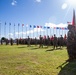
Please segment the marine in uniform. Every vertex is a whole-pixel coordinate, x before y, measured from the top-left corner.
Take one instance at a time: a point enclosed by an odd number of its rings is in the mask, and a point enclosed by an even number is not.
[[[72,25],[68,25],[68,29],[69,29],[67,37],[67,50],[69,58],[68,61],[72,61],[72,60],[76,59],[76,31],[75,26]]]
[[[54,33],[53,43],[54,49],[57,49],[57,38],[55,34]]]

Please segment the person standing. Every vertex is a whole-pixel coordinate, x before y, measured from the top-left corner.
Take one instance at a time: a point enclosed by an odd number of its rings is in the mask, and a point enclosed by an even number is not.
[[[68,28],[69,30],[67,36],[67,52],[69,57],[68,61],[72,61],[72,60],[76,59],[76,31],[75,26],[69,25],[68,24]]]
[[[30,45],[30,40],[29,35],[27,40],[28,48]]]
[[[59,43],[61,49],[63,45],[63,39],[62,34],[60,38],[59,39]]]
[[[52,49],[57,49],[57,38],[55,34],[54,35],[53,40],[53,44],[54,48]]]
[[[43,39],[41,35],[40,34],[39,44],[40,42],[39,47],[39,48],[42,47],[43,49]]]

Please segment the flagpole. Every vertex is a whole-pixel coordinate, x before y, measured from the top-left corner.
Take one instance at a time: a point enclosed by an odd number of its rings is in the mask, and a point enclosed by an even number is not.
[[[33,27],[33,39],[34,37],[34,25]]]
[[[15,23],[14,25],[14,40],[15,38]]]
[[[54,31],[54,27],[53,30],[53,36],[55,34]]]
[[[34,32],[35,24],[33,27],[33,40],[34,38]]]
[[[37,28],[37,36],[38,34],[38,26]]]
[[[4,36],[6,39],[6,23],[5,21],[4,30]]]
[[[0,23],[0,40],[1,38],[1,21]]]
[[[18,25],[18,40],[19,38],[19,23]]]
[[[44,34],[43,34],[45,37],[46,33],[46,29],[45,31],[46,27],[44,25]]]
[[[29,35],[31,39],[31,26],[30,24],[29,30],[29,32],[30,30]]]
[[[60,35],[60,26],[59,28],[59,37]]]
[[[27,26],[29,25],[26,25],[26,39],[27,37]]]
[[[48,26],[47,28],[47,37],[48,35]]]
[[[22,26],[22,40],[23,38],[23,24]]]
[[[9,24],[9,41],[10,39],[10,31],[11,29],[10,30],[11,26],[10,28],[11,24],[10,22]]]
[[[40,27],[40,36],[41,34],[41,25]]]
[[[63,29],[62,31],[62,37],[63,35]],[[62,28],[61,27],[61,29],[62,29]]]
[[[51,26],[50,28],[50,37],[51,35]]]

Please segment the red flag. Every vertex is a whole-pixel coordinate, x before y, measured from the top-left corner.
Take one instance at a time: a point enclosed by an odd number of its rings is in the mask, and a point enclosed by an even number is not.
[[[64,27],[62,27],[62,30],[64,30]]]
[[[75,10],[73,10],[73,14],[72,25],[75,25]]]
[[[24,26],[24,24],[21,25]]]
[[[39,28],[39,26],[36,27]]]

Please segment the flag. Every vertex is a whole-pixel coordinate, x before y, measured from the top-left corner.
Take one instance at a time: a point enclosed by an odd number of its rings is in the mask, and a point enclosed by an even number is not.
[[[72,25],[75,25],[75,10],[73,8],[73,14]]]
[[[64,30],[64,27],[62,27],[62,30]]]
[[[44,25],[44,30],[46,28]]]
[[[47,27],[48,30],[50,27]]]
[[[39,28],[39,26],[36,27]]]
[[[69,26],[70,25],[73,24],[71,22],[67,22]]]
[[[36,28],[35,24],[33,27]]]
[[[59,29],[59,27],[56,27],[56,29]]]
[[[22,26],[23,28],[24,24],[22,24]]]
[[[42,26],[39,27],[42,28]]]
[[[30,27],[31,29],[32,25],[30,25]]]
[[[65,27],[64,29],[67,30],[69,29]]]
[[[18,27],[20,25],[18,22]]]
[[[61,27],[58,29],[63,29]]]
[[[11,23],[8,24],[11,25]]]
[[[6,26],[6,21],[5,24]]]

